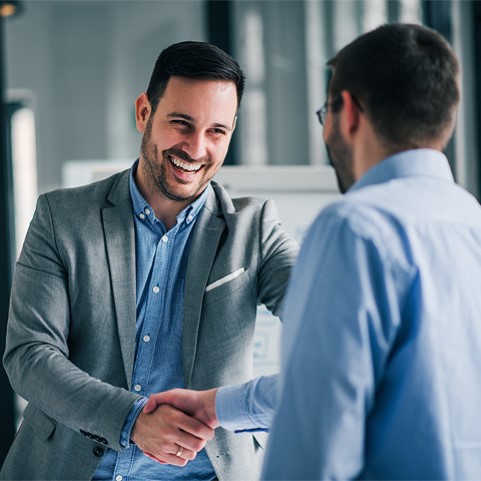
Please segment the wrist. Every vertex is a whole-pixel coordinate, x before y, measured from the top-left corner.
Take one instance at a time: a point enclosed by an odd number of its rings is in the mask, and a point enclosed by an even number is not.
[[[220,426],[219,419],[218,421],[216,410],[216,399],[218,388],[214,388],[206,391],[206,396],[207,400],[206,405],[206,411],[207,417],[209,421],[209,426],[214,429]]]
[[[123,448],[128,448],[130,445],[130,441],[134,441],[133,438],[133,428],[139,415],[147,402],[147,398],[139,398],[132,407],[126,419],[121,433],[120,444]]]

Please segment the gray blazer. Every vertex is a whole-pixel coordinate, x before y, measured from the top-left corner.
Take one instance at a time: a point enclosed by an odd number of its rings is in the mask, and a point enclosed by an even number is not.
[[[22,424],[0,473],[0,480],[88,480],[92,478],[107,447],[117,450],[124,420],[138,395],[129,391],[134,361],[136,316],[134,223],[128,182],[129,170],[99,182],[74,189],[62,189],[40,196],[15,272],[11,297],[4,364],[14,390],[29,402]],[[290,271],[297,253],[297,243],[281,229],[273,202],[251,198],[231,199],[221,186],[212,181],[213,189],[198,217],[194,228],[186,276],[182,343],[185,387],[201,390],[245,381],[253,377],[253,338],[257,304],[262,303],[278,315]],[[257,478],[264,439],[259,435],[237,435],[218,428],[214,439],[206,445],[206,450],[220,481],[248,481]]]

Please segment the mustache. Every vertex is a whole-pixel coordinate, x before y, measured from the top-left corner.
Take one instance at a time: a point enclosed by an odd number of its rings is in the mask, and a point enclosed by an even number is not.
[[[169,148],[171,149],[164,150],[164,156],[173,156],[178,158],[186,162],[195,163],[207,163],[208,159],[208,157],[206,156],[196,159],[191,158],[189,155],[182,150],[174,148]]]

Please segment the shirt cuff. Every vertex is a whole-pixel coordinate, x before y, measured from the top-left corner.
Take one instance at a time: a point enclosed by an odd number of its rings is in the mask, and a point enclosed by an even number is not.
[[[130,437],[131,431],[136,420],[138,416],[149,399],[143,397],[138,399],[132,407],[124,423],[122,431],[121,430],[120,444],[123,448],[127,448],[131,446]]]
[[[239,432],[249,432],[268,431],[273,417],[278,395],[278,375],[271,375],[258,378],[243,384],[219,388],[216,395],[216,415],[219,422],[222,427],[230,431]]]
[[[243,426],[251,423],[246,408],[245,389],[245,385],[239,384],[239,385],[224,387],[220,387],[216,393],[215,406],[217,419],[223,428],[230,431],[237,431],[243,429]]]

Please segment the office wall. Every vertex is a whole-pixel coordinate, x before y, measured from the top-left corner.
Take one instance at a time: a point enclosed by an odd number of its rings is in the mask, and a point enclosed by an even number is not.
[[[140,138],[135,129],[133,113],[134,99],[146,88],[155,60],[162,49],[172,43],[183,40],[205,40],[204,3],[196,0],[130,1],[34,1],[24,1],[24,13],[7,21],[5,36],[6,40],[7,88],[10,99],[27,98],[32,102],[36,114],[37,136],[38,181],[39,193],[61,186],[61,165],[70,159],[123,158],[135,158],[138,152]]]

